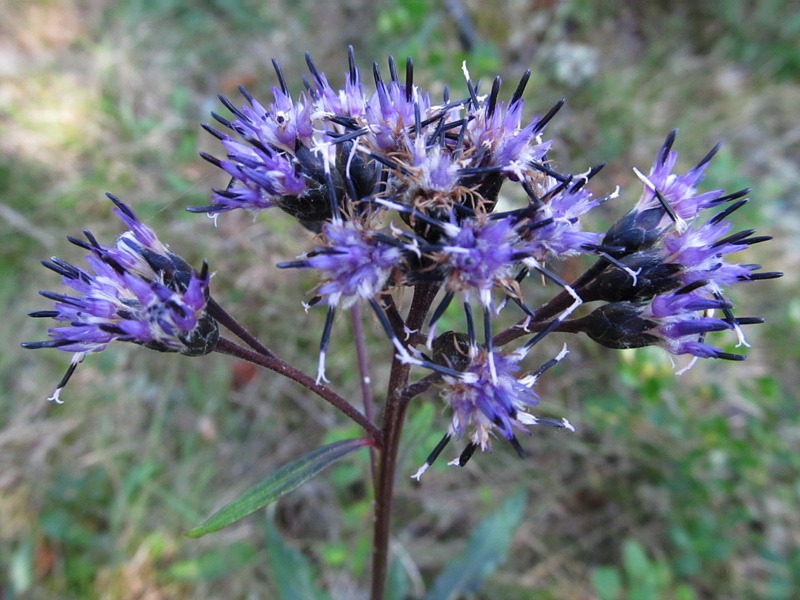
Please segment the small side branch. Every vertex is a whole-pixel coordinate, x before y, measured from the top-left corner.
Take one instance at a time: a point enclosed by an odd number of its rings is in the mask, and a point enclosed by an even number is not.
[[[368,357],[362,321],[360,305],[357,303],[350,308],[350,314],[356,351],[359,374],[359,378],[362,395],[365,416],[370,422],[374,422],[374,403]],[[374,449],[370,448],[370,464],[372,479],[374,483],[376,480],[376,458]]]
[[[215,351],[235,357],[268,369],[286,377],[298,383],[335,407],[363,428],[378,445],[382,447],[382,432],[365,416],[343,398],[326,386],[317,383],[314,379],[277,357],[264,355],[247,349],[226,338],[220,338]]]
[[[211,296],[208,301],[207,307],[209,315],[219,323],[225,327],[238,337],[254,350],[262,355],[275,358],[275,354],[265,346],[239,322],[231,315]]]
[[[494,336],[493,341],[495,346],[502,346],[533,331],[542,331],[536,324],[552,319],[569,308],[575,302],[575,297],[565,289],[545,304],[536,309],[532,314],[521,319],[515,324]],[[597,262],[588,269],[569,286],[581,297],[581,291],[607,268],[609,264],[604,258],[600,258]]]

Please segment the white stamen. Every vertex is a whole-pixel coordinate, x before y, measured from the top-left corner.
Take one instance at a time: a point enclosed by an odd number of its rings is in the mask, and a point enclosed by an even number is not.
[[[429,328],[429,330],[428,334],[426,338],[426,346],[431,350],[432,350],[432,346],[434,338],[435,338],[436,330],[436,326],[435,324]]]
[[[467,67],[467,62],[465,59],[462,63],[462,73],[467,81],[471,81],[471,77],[469,71]]]
[[[694,356],[688,364],[684,367],[675,372],[679,376],[682,375],[689,370],[696,364],[700,357]]]
[[[316,382],[319,385],[321,381],[329,384],[329,380],[325,377],[325,351],[320,351],[318,362],[318,372]]]
[[[492,382],[495,387],[498,383],[498,381],[496,369],[494,357],[494,351],[489,354],[489,365]]]
[[[633,279],[632,285],[635,286],[637,285],[638,276],[642,270],[641,268],[634,270],[626,266],[623,270]]]
[[[734,331],[736,332],[738,343],[737,341],[736,347],[740,347],[743,346],[747,347],[751,347],[747,341],[745,337],[744,333],[738,323],[734,325]]]
[[[518,382],[528,388],[532,387],[535,383],[537,379],[538,378],[532,375],[528,375],[519,379]]]
[[[60,394],[63,388],[59,387],[54,392],[47,400],[50,402],[54,402],[57,404],[62,404],[65,402],[64,401],[60,399]]]
[[[480,379],[476,373],[466,372],[468,373],[461,373],[459,379],[464,383],[468,384],[472,384],[476,383]]]
[[[574,426],[570,423],[568,419],[564,417],[562,417],[562,423],[564,428],[567,429],[572,432],[576,432]]]
[[[417,472],[412,475],[411,478],[417,480],[415,481],[420,481],[421,476],[426,472],[430,465],[426,462],[417,470]]]
[[[633,169],[636,175],[645,185],[649,189],[654,193],[658,191],[656,187],[649,179],[649,178],[635,167]],[[686,231],[688,225],[686,221],[676,214],[675,215],[676,220],[675,223],[675,227],[679,234]]]
[[[521,423],[525,425],[536,425],[537,421],[536,417],[527,412],[519,411],[517,413],[517,420]]]

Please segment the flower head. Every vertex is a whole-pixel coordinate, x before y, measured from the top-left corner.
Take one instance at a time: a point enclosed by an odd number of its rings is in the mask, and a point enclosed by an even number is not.
[[[444,375],[441,396],[452,413],[448,432],[426,462],[413,477],[418,479],[434,461],[450,438],[467,436],[469,442],[461,455],[449,464],[464,466],[476,449],[490,450],[490,438],[496,435],[508,440],[521,457],[525,454],[516,437],[517,432],[528,433],[527,426],[545,424],[575,431],[567,419],[554,419],[533,416],[528,410],[539,403],[539,396],[531,389],[542,373],[562,360],[567,354],[566,347],[553,359],[533,373],[518,377],[525,351],[502,355],[469,342],[466,335],[447,332],[438,337],[434,345],[435,359],[456,373],[452,375]]]
[[[217,324],[207,313],[209,274],[206,263],[198,274],[182,258],[169,251],[150,228],[140,222],[127,205],[108,195],[116,205],[115,211],[130,229],[121,235],[112,247],[100,245],[91,233],[85,232],[88,242],[70,238],[73,243],[91,252],[86,258],[90,270],[86,270],[54,257],[42,263],[62,276],[62,283],[74,291],[75,295],[41,292],[43,296],[54,301],[54,309],[34,312],[30,316],[54,318],[60,324],[48,330],[50,340],[22,344],[27,348],[57,348],[74,354],[69,371],[50,400],[59,401],[60,392],[77,365],[87,353],[103,351],[113,340],[128,341],[162,352],[178,352],[191,356],[207,354],[213,350],[218,338]]]
[[[442,243],[440,251],[436,255],[435,259],[443,265],[446,271],[445,280],[445,288],[452,292],[462,291],[468,296],[471,290],[477,293],[483,305],[487,306],[491,305],[491,291],[496,286],[501,286],[513,294],[513,268],[527,254],[525,244],[519,237],[512,219],[506,218],[495,220],[481,220],[471,219],[462,223],[456,234]]]
[[[325,298],[330,306],[341,304],[347,307],[360,298],[368,300],[374,298],[385,286],[393,270],[403,262],[405,252],[401,244],[388,235],[363,227],[359,222],[328,223],[323,227],[322,236],[324,244],[297,261],[279,263],[279,267],[313,268],[322,271],[324,279],[318,290],[319,295]]]

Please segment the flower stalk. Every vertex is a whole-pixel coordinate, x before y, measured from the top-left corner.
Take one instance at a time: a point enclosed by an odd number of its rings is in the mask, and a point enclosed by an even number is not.
[[[568,418],[538,415],[538,378],[568,358],[566,346],[557,355],[531,360],[543,338],[561,333],[580,334],[608,349],[656,346],[689,360],[679,373],[703,358],[742,361],[746,355],[716,344],[717,334],[728,334],[738,347],[748,346],[742,326],[763,322],[762,318],[736,316],[731,293],[736,286],[782,276],[755,264],[735,262],[734,256],[770,238],[750,230],[734,231],[729,216],[746,205],[749,191],[698,190],[716,147],[686,172],[678,172],[674,130],[669,134],[647,173],[634,167],[636,203],[606,231],[592,231],[587,215],[597,206],[620,198],[619,188],[598,195],[591,189],[602,164],[574,173],[562,172],[553,158],[555,143],[544,137],[547,124],[559,113],[563,99],[540,116],[526,117],[524,93],[531,72],[525,73],[506,102],[497,77],[487,93],[481,92],[463,64],[464,92],[453,100],[448,90],[437,100],[417,84],[410,58],[402,78],[394,59],[389,60],[387,79],[375,63],[369,91],[350,48],[344,88],[334,89],[307,54],[309,73],[301,93],[293,95],[277,60],[272,102],[262,103],[242,87],[243,106],[221,96],[228,117],[212,113],[215,124],[202,127],[220,142],[224,157],[201,154],[231,181],[225,188],[212,190],[210,204],[188,209],[218,218],[238,209],[257,215],[276,209],[291,215],[308,235],[304,251],[275,265],[279,269],[304,269],[318,281],[305,308],[321,323],[316,378],[283,360],[213,298],[208,263],[196,270],[173,252],[124,204],[111,195],[116,213],[128,228],[111,247],[100,244],[91,233],[69,241],[88,251],[88,270],[55,258],[44,262],[74,294],[42,292],[55,306],[30,315],[57,321],[46,341],[23,343],[26,348],[56,348],[73,354],[70,366],[50,400],[56,400],[80,361],[116,341],[131,342],[148,349],[197,357],[214,351],[240,359],[297,382],[364,430],[371,441],[370,472],[375,493],[371,600],[384,598],[389,557],[392,506],[403,426],[415,399],[435,388],[450,417],[443,438],[412,477],[419,480],[453,439],[463,441],[462,451],[447,464],[463,468],[478,450],[487,451],[496,439],[503,440],[522,458],[527,453],[516,435],[540,424],[575,431]],[[326,358],[330,350],[340,352],[336,319],[345,310],[350,318],[363,412],[329,386]],[[361,321],[369,313],[382,330],[393,357],[384,399],[374,396],[370,367],[374,363]],[[564,261],[592,263],[572,282],[558,274]],[[542,280],[556,292],[540,306],[531,305]],[[513,326],[496,332],[498,315],[517,311]],[[515,185],[523,201],[509,206],[503,192]],[[414,290],[405,319],[400,310],[405,289]],[[248,347],[219,335],[220,324]],[[442,322],[454,329],[439,332]]]

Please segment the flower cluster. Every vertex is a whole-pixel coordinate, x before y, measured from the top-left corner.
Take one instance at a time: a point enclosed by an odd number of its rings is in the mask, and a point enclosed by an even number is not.
[[[557,419],[537,417],[529,413],[528,409],[538,404],[538,395],[531,389],[541,374],[562,360],[568,353],[565,345],[557,356],[540,367],[534,372],[518,378],[521,360],[525,357],[525,350],[503,355],[481,348],[475,343],[474,332],[465,335],[450,331],[439,336],[434,344],[434,359],[456,371],[456,375],[444,375],[442,396],[452,410],[451,424],[447,432],[420,468],[412,477],[418,480],[436,459],[452,437],[468,435],[469,441],[459,456],[448,464],[464,466],[478,448],[486,451],[490,446],[490,435],[497,434],[506,439],[522,458],[525,454],[516,436],[517,432],[526,432],[529,425],[545,424],[575,431],[567,418]]]
[[[152,230],[140,222],[130,208],[109,194],[116,207],[115,212],[129,228],[111,247],[100,244],[90,232],[84,231],[87,241],[69,237],[70,242],[90,252],[86,259],[90,267],[88,271],[54,257],[42,264],[62,276],[62,283],[78,294],[72,295],[43,291],[41,295],[55,302],[54,309],[32,312],[30,316],[52,318],[59,322],[59,326],[48,329],[50,340],[22,344],[27,348],[57,348],[74,354],[69,368],[50,400],[60,402],[59,396],[78,363],[89,353],[102,351],[113,340],[128,341],[162,352],[178,352],[190,356],[204,355],[212,351],[218,338],[218,325],[207,313],[209,275],[207,263],[198,273],[160,241]]]
[[[744,359],[744,355],[731,353],[706,343],[705,338],[709,332],[728,330],[735,331],[739,346],[748,345],[740,325],[763,322],[760,318],[733,316],[732,303],[725,295],[725,291],[738,283],[780,277],[782,273],[758,271],[760,265],[728,262],[727,257],[757,243],[769,240],[770,236],[755,236],[753,229],[732,233],[732,225],[726,218],[747,203],[748,189],[729,194],[719,190],[699,194],[696,188],[709,162],[719,148],[714,148],[698,165],[682,175],[673,173],[678,154],[671,149],[675,136],[673,131],[668,137],[648,176],[636,171],[645,188],[635,208],[610,229],[602,241],[608,250],[609,267],[584,293],[586,299],[608,301],[584,319],[585,332],[594,340],[608,347],[625,348],[658,345],[675,355],[686,354],[693,356],[690,367],[696,358]],[[703,222],[702,213],[724,205],[726,207]]]
[[[618,190],[598,198],[587,186],[602,165],[576,175],[557,173],[548,157],[552,144],[541,135],[562,102],[542,116],[525,121],[523,93],[530,73],[524,75],[507,104],[500,99],[498,77],[488,94],[480,94],[464,66],[466,94],[453,101],[447,91],[439,104],[415,84],[410,60],[402,82],[391,58],[388,81],[373,66],[374,92],[366,91],[352,54],[344,88],[335,91],[306,55],[312,78],[295,100],[279,67],[274,62],[279,82],[267,107],[242,90],[248,104],[238,108],[223,98],[234,119],[213,115],[230,133],[205,126],[227,149],[226,160],[206,156],[233,178],[227,189],[215,191],[213,205],[192,209],[215,214],[238,207],[251,211],[277,206],[320,235],[313,251],[278,266],[318,269],[321,277],[316,300],[325,299],[329,308],[321,345],[318,379],[324,379],[324,358],[337,305],[348,306],[359,299],[370,303],[403,362],[435,370],[450,388],[444,394],[454,416],[448,436],[468,433],[471,444],[486,449],[490,432],[514,441],[512,427],[531,422],[521,407],[533,404],[512,374],[519,367],[509,356],[519,357],[551,331],[580,331],[607,347],[622,348],[658,344],[675,354],[734,359],[742,358],[705,343],[708,332],[733,329],[744,344],[740,326],[760,319],[734,317],[724,290],[737,282],[774,277],[778,273],[754,273],[758,266],[727,263],[726,256],[764,239],[745,232],[731,235],[726,217],[744,204],[744,193],[698,192],[696,187],[716,149],[685,175],[675,174],[674,131],[668,138],[648,176],[635,171],[645,187],[635,207],[604,234],[584,230],[580,219],[595,206],[620,195]],[[471,346],[468,362],[459,366],[426,357],[416,346],[420,338],[404,341],[385,313],[385,297],[398,287],[424,284],[441,287],[442,298],[428,322],[427,347],[437,344],[436,325],[458,293],[463,296],[469,330],[473,329],[470,302],[476,298],[483,310],[484,344]],[[508,356],[495,352],[492,321],[509,298],[527,315],[518,335],[526,334],[531,320],[542,320],[542,313],[527,306],[523,282],[534,271],[563,289],[563,298],[518,352]],[[578,254],[597,254],[597,263],[577,285],[569,285],[549,265]],[[524,205],[502,213],[494,210],[506,182],[520,186],[528,200]],[[599,301],[604,303],[586,316],[567,320],[582,304]],[[700,214],[723,204],[727,207],[698,226]]]
[[[488,449],[492,434],[506,439],[522,454],[515,434],[538,422],[572,429],[568,421],[535,417],[527,411],[538,403],[531,387],[539,375],[566,356],[565,350],[531,375],[520,377],[522,359],[542,338],[554,332],[582,333],[610,349],[660,345],[672,354],[738,360],[744,357],[709,344],[710,332],[733,331],[740,345],[746,344],[741,327],[762,319],[734,316],[729,291],[736,283],[778,277],[780,273],[759,271],[759,265],[731,263],[728,257],[768,238],[748,230],[734,233],[727,218],[746,203],[747,190],[698,192],[697,187],[716,148],[685,174],[676,174],[675,132],[670,134],[647,175],[634,169],[644,188],[636,206],[604,233],[584,229],[584,216],[601,203],[620,197],[619,189],[596,196],[589,187],[602,164],[575,174],[558,172],[550,156],[553,143],[542,136],[548,123],[562,107],[562,100],[542,115],[526,120],[523,95],[531,72],[525,72],[508,101],[501,100],[499,78],[482,94],[464,65],[465,93],[454,100],[447,89],[439,102],[416,84],[410,59],[401,80],[394,59],[389,59],[387,80],[376,63],[372,68],[373,92],[364,85],[351,48],[344,88],[336,90],[306,55],[311,76],[295,96],[275,60],[277,83],[269,103],[261,103],[242,87],[243,107],[221,97],[231,117],[211,113],[223,130],[207,124],[203,127],[221,142],[225,157],[201,155],[231,178],[226,188],[213,190],[210,204],[189,209],[213,217],[239,208],[255,214],[275,207],[294,217],[315,236],[309,250],[277,267],[306,269],[319,275],[312,304],[328,305],[320,346],[317,382],[325,381],[325,358],[337,310],[364,301],[374,312],[402,363],[430,369],[452,414],[450,429],[418,475],[430,465],[451,437],[467,437],[468,445],[456,463],[464,465],[476,448]],[[93,275],[56,259],[48,263],[81,298],[43,293],[56,302],[56,310],[37,313],[69,324],[50,330],[51,340],[27,347],[57,347],[76,353],[77,360],[117,339],[191,355],[211,351],[217,339],[216,323],[208,315],[208,270],[197,273],[170,251],[117,200],[117,212],[130,228],[113,247],[71,240],[89,250]],[[412,329],[400,314],[398,292],[407,287],[426,291],[424,309]],[[436,335],[436,328],[457,295],[462,302],[467,332]],[[569,283],[556,270],[560,260],[580,255],[592,256],[595,264]],[[556,296],[536,309],[529,305],[537,279],[555,286]],[[493,328],[504,307],[520,311],[518,324],[497,334]],[[523,201],[509,207],[499,202],[502,191],[516,185]],[[482,341],[477,342],[471,303],[479,304],[483,321]],[[515,351],[503,352],[497,348],[519,338],[527,338]],[[588,312],[581,306],[602,303]]]

